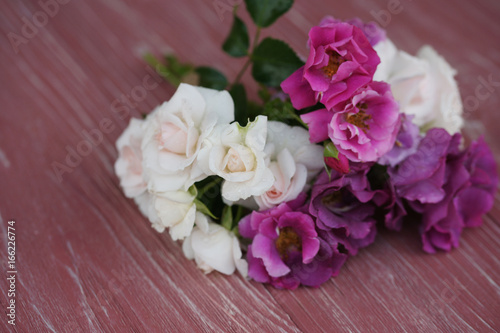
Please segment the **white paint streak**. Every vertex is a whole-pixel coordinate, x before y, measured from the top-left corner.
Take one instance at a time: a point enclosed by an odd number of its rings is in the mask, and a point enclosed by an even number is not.
[[[67,270],[71,277],[78,287],[82,296],[82,302],[84,309],[83,313],[87,319],[88,322],[93,332],[95,329],[92,319],[96,317],[92,309],[88,303],[87,298],[83,289],[79,276],[77,266],[74,271],[69,267],[65,266],[66,270]],[[68,240],[66,243],[67,247],[70,252],[73,259],[76,259],[75,255],[70,242]]]
[[[46,328],[50,329],[51,331],[55,333],[56,331],[54,327],[51,323],[47,321],[44,315],[42,314],[34,303],[30,303],[32,307],[39,316],[46,326]]]
[[[0,161],[3,165],[5,168],[9,168],[11,164],[4,151],[0,149]]]

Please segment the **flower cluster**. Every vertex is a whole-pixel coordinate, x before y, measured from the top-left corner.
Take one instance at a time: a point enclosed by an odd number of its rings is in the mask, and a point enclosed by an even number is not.
[[[266,116],[257,116],[255,120],[242,127],[234,120],[234,103],[228,92],[181,84],[171,100],[162,104],[143,120],[131,119],[129,126],[117,141],[117,148],[120,155],[114,167],[126,196],[134,199],[142,213],[147,216],[158,233],[168,229],[173,240],[184,240],[183,250],[188,258],[194,258],[200,267],[207,272],[213,269],[231,275],[237,267],[244,276],[246,271],[239,243],[231,228],[223,228],[209,217],[212,213],[201,200],[198,185],[213,175],[222,180],[220,191],[223,200],[228,203],[237,202],[246,205],[270,208],[286,201],[295,199],[305,189],[307,184],[322,168],[322,148],[309,143],[309,136],[305,129],[276,122],[268,122]],[[216,179],[207,186],[219,183]]]
[[[119,155],[115,168],[125,195],[133,199],[158,232],[168,231],[173,240],[182,240],[183,253],[207,273],[215,270],[225,274],[240,273],[258,282],[271,284],[277,288],[294,289],[301,285],[317,287],[339,273],[346,260],[374,242],[379,225],[397,231],[404,227],[405,217],[410,211],[420,215],[419,229],[424,251],[431,253],[458,247],[463,228],[480,226],[483,215],[492,208],[498,182],[495,160],[483,137],[464,148],[460,129],[463,124],[460,96],[452,67],[429,46],[424,46],[415,57],[398,49],[375,23],[366,24],[358,19],[343,21],[328,16],[309,31],[309,54],[304,64],[283,42],[267,38],[250,50],[245,24],[235,16],[235,24],[222,49],[234,57],[248,55],[253,64],[252,75],[260,83],[262,104],[247,101],[244,87],[237,81],[229,85],[223,75],[214,69],[184,65],[169,56],[169,66],[162,65],[173,77],[179,73],[196,76],[203,87],[181,83],[173,97],[141,120],[133,119],[116,143]],[[260,29],[269,25],[284,11],[276,10],[273,17],[255,20]],[[283,65],[275,60],[282,53]]]

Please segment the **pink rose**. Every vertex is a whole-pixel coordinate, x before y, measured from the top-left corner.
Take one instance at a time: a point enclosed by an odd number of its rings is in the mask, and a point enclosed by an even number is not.
[[[372,47],[361,29],[350,24],[339,22],[332,22],[314,27],[309,32],[309,44],[310,52],[306,64],[281,83],[284,92],[289,94],[293,105],[297,110],[314,105],[319,101],[329,109],[349,99],[360,88],[371,82],[380,59]]]
[[[350,160],[356,162],[372,162],[376,161],[383,155],[390,151],[394,145],[396,136],[399,130],[401,122],[400,118],[399,107],[392,95],[390,87],[387,83],[381,82],[373,82],[358,92],[351,100],[342,107],[332,109],[333,115],[328,128],[328,135],[339,151]]]

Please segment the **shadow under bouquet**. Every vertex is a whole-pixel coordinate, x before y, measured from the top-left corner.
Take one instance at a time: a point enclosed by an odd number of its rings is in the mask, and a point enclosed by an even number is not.
[[[309,31],[307,58],[302,59],[284,42],[270,37],[260,40],[260,31],[273,23],[292,6],[293,1],[267,1],[267,7],[254,0],[245,0],[246,7],[258,29],[251,46],[245,23],[234,13],[233,26],[222,48],[232,57],[247,57],[247,62],[232,84],[216,69],[183,64],[170,54],[163,62],[149,54],[145,58],[164,78],[178,87],[174,95],[142,119],[132,119],[116,143],[119,155],[115,168],[125,195],[133,199],[158,232],[168,231],[173,240],[182,240],[183,253],[206,273],[215,270],[225,274],[239,273],[258,282],[269,283],[278,288],[294,289],[301,285],[316,287],[336,276],[347,259],[374,242],[379,227],[400,231],[409,212],[420,216],[419,229],[424,251],[431,253],[457,248],[463,228],[480,226],[483,215],[491,209],[498,184],[494,157],[482,137],[465,148],[460,132],[463,122],[461,100],[453,68],[431,46],[424,46],[415,56],[398,49],[379,26],[356,19],[344,21],[328,16]],[[245,86],[239,82],[243,74],[249,67],[259,86],[260,103],[247,100]]]

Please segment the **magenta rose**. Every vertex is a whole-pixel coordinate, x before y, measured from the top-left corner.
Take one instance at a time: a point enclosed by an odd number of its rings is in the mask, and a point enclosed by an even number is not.
[[[243,237],[252,239],[252,244],[248,246],[247,257],[249,267],[248,276],[258,282],[271,284],[277,288],[284,289],[294,289],[301,285],[316,287],[325,282],[332,276],[337,275],[347,256],[338,252],[337,248],[317,234],[315,222],[311,216],[305,212],[299,207],[304,204],[305,194],[290,203],[284,203],[272,209],[262,212],[254,211],[249,215],[243,218],[239,224],[239,232]]]
[[[344,22],[355,26],[361,29],[369,41],[372,46],[374,46],[380,42],[386,40],[386,31],[379,26],[378,24],[373,21],[367,23],[363,22],[360,18],[354,18],[344,21]],[[335,24],[343,21],[341,21],[331,16],[327,16],[320,22],[320,26],[325,26]]]
[[[328,127],[328,135],[339,151],[350,160],[356,162],[372,162],[377,160],[392,149],[401,124],[401,118],[398,104],[394,99],[388,84],[383,82],[372,82],[371,84],[362,89],[343,107],[331,109],[334,113]]]
[[[314,105],[319,101],[329,109],[349,99],[360,88],[371,82],[380,59],[361,29],[350,24],[339,22],[332,23],[314,27],[309,31],[309,44],[310,52],[306,64],[295,72],[281,84],[283,91],[289,95],[293,105],[297,110]]]

